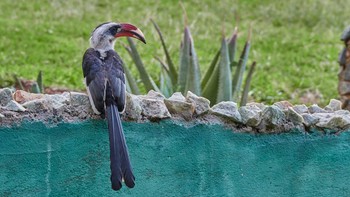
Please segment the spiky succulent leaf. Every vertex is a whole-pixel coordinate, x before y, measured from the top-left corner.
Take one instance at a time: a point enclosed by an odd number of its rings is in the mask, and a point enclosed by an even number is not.
[[[17,75],[13,75],[14,78],[16,83],[18,83],[20,90],[24,90],[24,86],[21,80]]]
[[[233,34],[229,40],[228,45],[229,54],[229,58],[230,60],[231,66],[235,66],[235,64],[233,64],[233,63],[235,59],[236,47],[237,39],[238,31],[237,27],[236,27],[233,33]]]
[[[216,102],[227,101],[231,100],[232,96],[232,85],[231,74],[230,63],[229,52],[225,38],[223,36],[222,41],[221,50],[220,54],[219,71],[219,75],[218,92]]]
[[[248,93],[250,88],[250,84],[252,79],[252,76],[254,72],[256,66],[256,62],[254,61],[250,67],[248,74],[246,78],[243,92],[240,104],[241,106],[245,106],[248,100]]]
[[[129,44],[129,48],[124,46],[129,53],[133,60],[140,74],[140,77],[146,89],[146,91],[155,90],[159,88],[153,83],[152,82],[150,77],[144,66],[140,56],[132,39],[128,37],[127,39]]]
[[[37,82],[36,80],[39,90],[39,92],[42,93],[44,92],[43,82],[42,77],[42,71],[39,71],[37,78]]]
[[[233,80],[232,86],[233,90],[232,89],[233,96],[233,100],[236,101],[237,101],[240,91],[242,83],[244,71],[245,71],[246,65],[248,59],[250,48],[250,34],[249,32],[248,38],[246,42],[243,50],[240,57],[235,73]]]
[[[31,88],[30,92],[33,93],[41,93],[40,90],[39,86],[37,82],[34,82],[31,87]]]
[[[170,97],[172,94],[173,93],[172,82],[168,74],[167,75],[167,71],[163,68],[161,69],[160,80],[160,90],[162,94],[166,97]]]
[[[177,77],[178,79],[177,72],[177,71],[173,63],[167,48],[161,32],[158,25],[151,19],[151,21],[153,24],[160,38],[164,52],[166,56],[166,60],[168,65],[169,71],[167,72],[171,80],[174,87],[177,83]]]
[[[218,92],[219,71],[220,67],[216,60],[216,64],[214,64],[214,68],[212,73],[211,74],[202,91],[202,96],[203,96],[208,99],[209,99],[211,104],[216,104],[216,101],[218,93]],[[219,54],[220,56],[220,52],[219,50]]]
[[[188,91],[190,91],[198,95],[202,94],[201,93],[200,84],[200,72],[199,65],[196,53],[194,47],[194,45],[192,37],[189,29],[186,25],[184,32],[184,36],[180,51],[180,60],[179,75],[178,79],[179,89],[184,94]]]
[[[207,83],[212,75],[219,59],[220,54],[220,50],[219,49],[215,56],[210,65],[201,81],[201,86],[202,90],[204,89]]]
[[[160,88],[159,88],[162,94],[167,97],[170,97],[173,92],[173,86],[171,78],[169,74],[169,72],[170,72],[168,67],[160,58],[156,57],[154,58],[159,62],[162,67],[161,66],[160,81]]]
[[[124,70],[126,78],[127,91],[133,94],[138,95],[140,94],[140,91],[137,85],[136,81],[130,72],[127,66],[124,65]]]

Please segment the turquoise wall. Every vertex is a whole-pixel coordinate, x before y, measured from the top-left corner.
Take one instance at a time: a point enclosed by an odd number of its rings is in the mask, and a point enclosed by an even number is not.
[[[136,178],[136,185],[134,189],[124,188],[118,192],[111,190],[109,179],[109,159],[108,136],[105,121],[87,121],[89,122],[70,124],[64,123],[54,127],[47,127],[40,123],[27,123],[15,128],[0,128],[0,196],[117,196],[175,196],[334,196],[350,196],[350,151],[349,146],[350,138],[349,131],[338,136],[314,134],[308,135],[296,132],[287,134],[273,135],[255,135],[234,133],[219,126],[199,125],[187,128],[168,122],[138,124],[134,123],[124,123],[126,138]]]

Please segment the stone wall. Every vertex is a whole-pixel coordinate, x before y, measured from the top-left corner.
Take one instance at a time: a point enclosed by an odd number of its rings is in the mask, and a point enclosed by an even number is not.
[[[331,99],[329,104],[324,109],[315,104],[310,106],[302,105],[293,105],[287,101],[281,101],[270,105],[266,105],[259,103],[249,103],[245,106],[239,108],[236,103],[231,101],[221,102],[211,107],[208,99],[196,95],[190,92],[187,93],[186,97],[179,93],[174,93],[170,98],[166,98],[158,92],[151,91],[146,95],[134,95],[127,93],[125,110],[122,115],[123,121],[133,121],[141,123],[147,121],[159,121],[163,119],[170,119],[182,124],[220,124],[239,132],[266,133],[274,133],[287,132],[293,129],[297,129],[308,132],[314,129],[325,132],[332,132],[345,131],[350,128],[350,112],[342,109],[340,100]],[[55,124],[61,122],[74,122],[89,119],[100,119],[100,116],[93,114],[88,97],[85,93],[71,92],[51,95],[45,94],[32,94],[20,90],[14,91],[5,87],[5,89],[0,89],[0,126],[6,126],[27,121],[42,121],[51,124]]]

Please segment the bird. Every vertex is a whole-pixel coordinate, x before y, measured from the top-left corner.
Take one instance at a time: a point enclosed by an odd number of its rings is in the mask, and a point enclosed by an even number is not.
[[[127,187],[132,188],[135,186],[135,179],[129,157],[128,149],[126,143],[122,126],[120,115],[125,109],[125,98],[126,92],[125,81],[125,77],[122,59],[114,49],[116,39],[120,37],[131,37],[137,39],[146,44],[144,35],[140,29],[133,25],[128,23],[106,22],[99,25],[92,31],[90,39],[90,46],[83,55],[82,66],[84,81],[91,105],[95,114],[99,114],[102,118],[106,118],[108,123],[110,152],[111,186],[113,190],[121,190],[123,181]]]

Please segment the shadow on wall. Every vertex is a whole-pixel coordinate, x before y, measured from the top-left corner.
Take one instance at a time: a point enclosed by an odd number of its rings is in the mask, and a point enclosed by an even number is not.
[[[53,127],[48,127],[40,123],[25,123],[16,128],[0,128],[0,196],[47,195],[68,196],[112,196],[117,194],[123,196],[129,195],[136,196],[308,196],[312,195],[329,196],[343,196],[350,193],[350,189],[347,182],[350,178],[350,170],[347,166],[350,162],[349,133],[345,132],[339,136],[315,134],[305,134],[298,131],[276,135],[255,135],[239,133],[234,133],[219,126],[195,125],[186,128],[175,124],[170,121],[162,121],[158,123],[125,123],[124,127],[136,178],[136,185],[134,189],[123,188],[118,193],[111,189],[109,178],[109,154],[107,129],[104,121],[88,121],[81,123],[71,124],[63,123]]]

